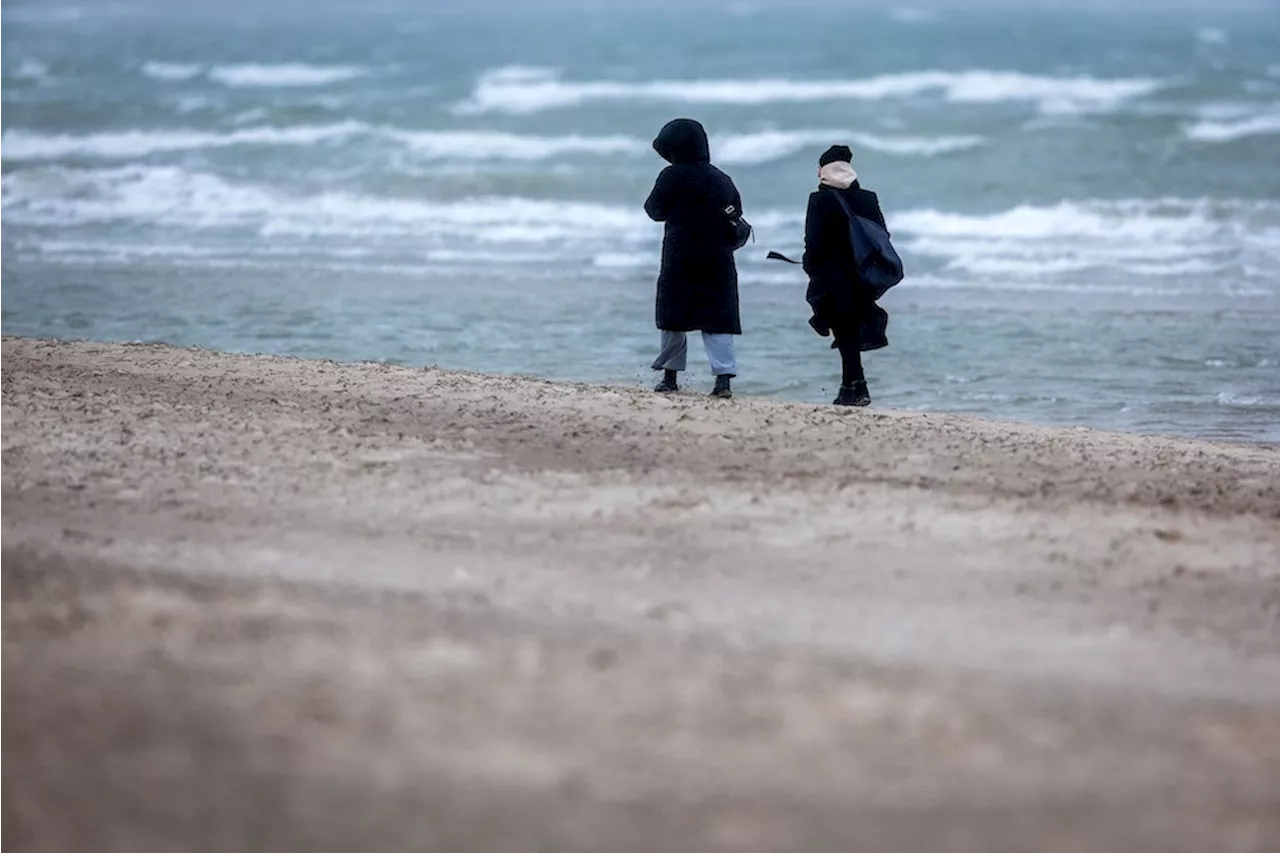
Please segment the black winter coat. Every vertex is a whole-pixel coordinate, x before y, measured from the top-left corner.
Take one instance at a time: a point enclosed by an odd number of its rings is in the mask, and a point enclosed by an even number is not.
[[[731,179],[710,163],[708,138],[703,127],[692,119],[675,119],[662,129],[652,146],[670,164],[659,175],[644,208],[653,220],[665,223],[661,270],[657,284],[656,321],[658,328],[670,331],[700,331],[741,335],[737,273],[732,245],[732,227],[724,209],[731,204],[741,211],[741,198]]]
[[[835,194],[841,193],[854,213],[887,228],[876,194],[863,189],[857,181],[844,190],[824,185],[810,195],[806,219],[803,266],[810,279],[806,297],[818,321],[832,330],[838,340],[850,335],[858,337],[863,352],[888,346],[886,334],[888,314],[874,302],[858,275],[849,234],[849,220]]]

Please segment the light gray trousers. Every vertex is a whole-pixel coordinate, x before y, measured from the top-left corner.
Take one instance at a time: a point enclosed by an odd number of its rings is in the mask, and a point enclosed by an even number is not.
[[[733,335],[702,332],[702,339],[714,376],[726,375],[735,376],[737,372],[737,365]],[[687,366],[687,333],[662,330],[661,338],[661,351],[652,366],[654,370],[665,370],[684,371]]]

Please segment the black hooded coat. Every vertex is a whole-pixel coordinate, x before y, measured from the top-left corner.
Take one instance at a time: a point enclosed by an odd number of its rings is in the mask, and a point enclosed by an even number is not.
[[[847,190],[823,185],[810,196],[806,220],[803,266],[810,279],[806,297],[818,321],[835,333],[837,340],[846,337],[856,338],[862,351],[878,349],[887,346],[888,313],[874,302],[866,285],[860,280],[849,234],[849,218],[835,196],[842,195],[854,213],[885,227],[885,220],[875,193],[863,189],[856,180]]]
[[[670,163],[659,175],[644,208],[653,220],[665,223],[661,270],[657,284],[656,325],[666,331],[700,331],[722,334],[741,334],[737,273],[732,245],[732,227],[724,208],[732,204],[741,212],[741,198],[731,179],[710,163],[708,138],[703,127],[693,119],[676,119],[665,125],[652,145],[657,153]]]

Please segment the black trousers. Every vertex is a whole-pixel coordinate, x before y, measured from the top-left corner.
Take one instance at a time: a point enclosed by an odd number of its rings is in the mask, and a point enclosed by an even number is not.
[[[850,386],[856,383],[865,381],[865,374],[862,362],[860,340],[855,336],[848,336],[843,338],[837,338],[837,347],[840,353],[842,362],[842,386]]]
[[[839,328],[833,328],[832,332],[835,338],[835,344],[841,356],[842,364],[842,386],[850,386],[856,383],[865,381],[865,374],[862,362],[861,351],[861,327],[854,322]]]

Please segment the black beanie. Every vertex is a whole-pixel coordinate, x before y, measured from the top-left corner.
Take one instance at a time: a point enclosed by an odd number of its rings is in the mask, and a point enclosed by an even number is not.
[[[834,162],[851,162],[852,158],[852,152],[849,147],[842,145],[834,145],[822,154],[819,159],[819,166],[822,167]]]

